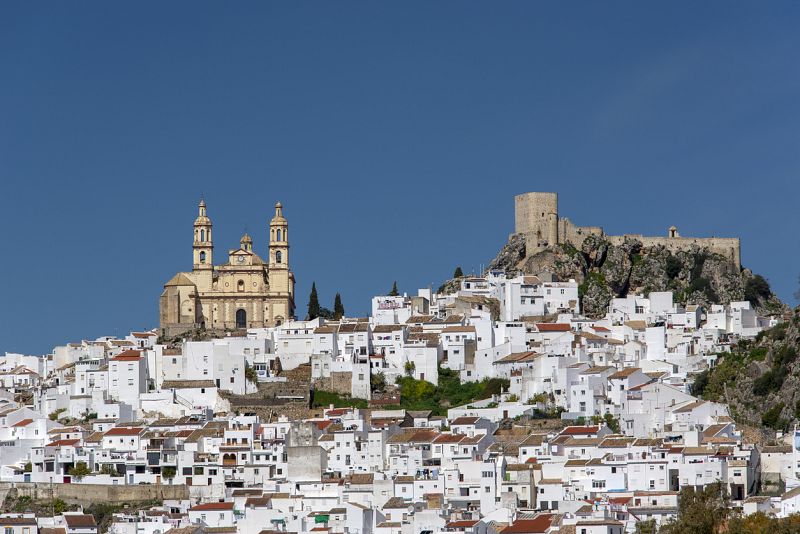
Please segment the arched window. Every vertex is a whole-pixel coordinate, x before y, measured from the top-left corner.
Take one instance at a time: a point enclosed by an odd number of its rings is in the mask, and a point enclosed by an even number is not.
[[[200,231],[200,241],[203,242],[205,241],[205,231],[206,230],[202,229]]]
[[[280,251],[276,251],[275,256],[275,260],[278,264],[282,263],[282,252]]]
[[[243,309],[238,309],[236,312],[236,328],[246,328],[246,322],[247,324],[246,315],[246,311]]]
[[[237,288],[239,292],[243,292],[244,290],[245,285],[243,280],[239,280],[237,286]]]
[[[201,264],[206,262],[206,253],[205,251],[201,251],[200,254],[200,262]]]
[[[278,229],[276,233],[276,239],[277,241],[281,241],[282,236],[282,232],[281,229]]]

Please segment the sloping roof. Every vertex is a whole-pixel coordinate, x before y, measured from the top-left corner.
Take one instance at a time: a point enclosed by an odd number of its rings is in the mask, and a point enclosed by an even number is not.
[[[552,526],[554,514],[540,514],[531,519],[518,519],[501,531],[502,534],[541,534],[546,533],[548,529]]]
[[[539,332],[567,332],[571,330],[571,325],[564,323],[536,323],[536,327]]]
[[[636,372],[642,370],[637,367],[628,367],[614,373],[607,378],[612,379],[623,379],[628,377]]]
[[[105,436],[138,436],[144,429],[140,427],[116,427],[109,430],[105,433]]]
[[[89,514],[65,514],[63,517],[68,527],[73,528],[88,528],[97,526],[93,515]]]
[[[582,435],[595,434],[599,431],[600,427],[597,425],[590,426],[569,426],[565,428],[561,431],[561,435]]]
[[[164,287],[173,286],[195,286],[195,284],[187,277],[185,273],[178,273],[164,285]]]
[[[189,511],[220,511],[233,510],[234,504],[233,502],[213,502],[211,503],[206,503],[197,505],[189,509]]]
[[[680,407],[673,410],[673,413],[683,413],[690,412],[706,403],[706,401],[700,400],[696,400],[688,403]]]
[[[494,364],[517,363],[529,362],[535,360],[539,355],[539,353],[532,351],[525,352],[519,352],[510,354],[500,359],[493,362]]]
[[[111,359],[111,361],[139,361],[141,357],[141,352],[137,350],[127,350],[118,354],[118,355]]]

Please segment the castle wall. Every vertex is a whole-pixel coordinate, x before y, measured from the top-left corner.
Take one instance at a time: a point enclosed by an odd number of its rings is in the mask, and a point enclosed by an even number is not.
[[[586,237],[590,235],[603,236],[604,234],[603,229],[598,226],[579,226],[575,225],[567,218],[559,219],[559,237],[557,243],[572,243],[575,247],[580,247]]]
[[[706,238],[682,237],[650,237],[637,234],[627,234],[620,236],[606,236],[606,240],[615,245],[619,245],[623,243],[626,238],[640,241],[646,247],[663,246],[672,253],[689,250],[694,247],[707,248],[711,251],[724,256],[734,263],[739,268],[741,268],[740,249],[740,242],[739,238],[720,238],[716,237]]]
[[[636,239],[646,247],[661,245],[671,252],[685,251],[694,247],[707,248],[713,252],[723,255],[735,264],[737,268],[741,268],[740,247],[740,238],[722,238],[716,237],[704,238],[670,236],[658,236],[650,237],[637,234],[628,234],[620,236],[606,236],[601,226],[576,226],[567,218],[559,218],[557,193],[539,192],[530,192],[515,196],[515,233],[525,235],[527,252],[534,253],[547,247],[568,242],[577,247],[581,246],[586,237],[591,235],[603,237],[612,244],[619,245],[627,238]]]

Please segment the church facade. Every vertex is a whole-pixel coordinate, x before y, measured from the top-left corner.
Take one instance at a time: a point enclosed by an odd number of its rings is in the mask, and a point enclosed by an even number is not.
[[[160,299],[160,329],[163,336],[171,337],[192,329],[230,330],[280,325],[294,316],[294,276],[289,267],[288,223],[284,216],[281,203],[275,204],[275,214],[269,223],[268,238],[268,255],[266,261],[253,251],[253,242],[249,235],[242,236],[239,248],[229,251],[226,264],[213,265],[213,229],[205,201],[201,199],[193,230],[193,266],[191,271],[178,273],[165,284]]]

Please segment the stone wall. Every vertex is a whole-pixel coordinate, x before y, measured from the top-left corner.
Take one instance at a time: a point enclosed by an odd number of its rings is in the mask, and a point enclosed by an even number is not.
[[[315,388],[319,390],[333,392],[343,395],[351,396],[352,386],[352,372],[331,372],[330,377],[322,377],[313,379],[312,382]]]
[[[114,485],[92,484],[59,484],[20,482],[13,483],[0,483],[0,490],[16,490],[17,496],[26,496],[36,500],[62,499],[69,504],[89,505],[98,502],[122,503],[126,502],[173,499],[177,500],[190,498],[188,486],[180,484],[170,485],[166,484],[154,485],[141,484],[137,485]]]

